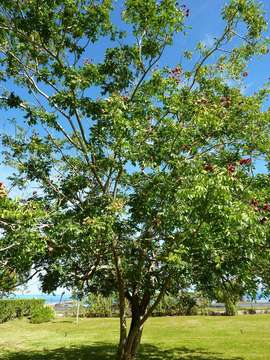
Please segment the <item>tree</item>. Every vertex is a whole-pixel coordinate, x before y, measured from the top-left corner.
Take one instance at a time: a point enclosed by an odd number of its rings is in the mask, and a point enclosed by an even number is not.
[[[14,200],[8,197],[4,184],[0,182],[0,209],[1,213],[0,220],[0,230],[1,234],[0,239],[0,292],[1,296],[7,294],[12,291],[18,286],[26,282],[36,274],[38,273],[38,266],[33,267],[46,244],[45,237],[42,231],[42,223],[46,218],[46,213],[41,203],[31,199],[22,202],[18,199]]]
[[[251,203],[260,220],[260,222],[264,227],[265,236],[265,240],[261,242],[253,258],[253,263],[251,264],[253,268],[252,272],[257,274],[256,281],[257,279],[259,292],[262,296],[269,296],[270,285],[269,270],[269,256],[270,252],[269,243],[269,214],[270,208],[269,203],[270,201],[268,189],[269,189],[269,173],[257,175],[254,179],[253,190],[253,198]],[[266,158],[266,163],[269,170],[269,161],[267,156]],[[253,293],[253,299],[259,294]]]
[[[216,283],[215,287],[211,286],[210,288],[210,294],[206,293],[211,300],[216,300],[219,302],[224,303],[225,307],[225,315],[229,316],[233,316],[237,315],[237,306],[239,302],[247,292],[247,287],[243,286],[240,281],[236,277],[231,276],[227,279],[220,278],[220,282]],[[257,289],[257,286],[252,288]]]
[[[229,316],[233,316],[237,315],[237,307],[238,303],[242,298],[245,294],[244,290],[241,285],[235,282],[231,281],[230,282],[224,283],[222,288],[218,291],[216,292],[216,296],[217,300],[223,302],[225,305],[225,315]]]
[[[212,208],[208,221],[201,218],[204,222],[202,226],[206,226],[205,237],[208,236],[207,244],[205,244],[205,262],[200,261],[202,254],[190,253],[194,257],[192,258],[194,275],[193,276],[198,288],[209,298],[220,302],[224,302],[226,315],[236,315],[237,309],[237,304],[246,293],[256,298],[256,292],[261,282],[261,264],[269,261],[269,246],[268,241],[269,237],[268,233],[269,229],[268,221],[269,215],[269,197],[267,184],[268,182],[268,175],[259,175],[249,177],[241,183],[245,192],[246,201],[249,205],[248,213],[239,209],[239,204],[234,204],[235,208],[231,208],[229,212],[221,205],[221,201],[217,199],[213,202],[218,206]],[[251,159],[244,159],[233,165],[234,169],[234,173],[247,163]],[[239,223],[246,224],[239,227]],[[224,192],[221,197],[226,197]],[[237,260],[238,266],[234,265]],[[250,221],[252,216],[254,221]],[[225,241],[226,247],[223,246]],[[238,196],[235,192],[234,196]]]
[[[251,298],[256,299],[259,292],[269,293],[269,220],[270,203],[269,190],[269,174],[265,173],[250,177],[244,188],[248,193],[249,202],[253,210],[254,218],[254,222],[249,226],[239,228],[234,222],[235,217],[231,217],[232,223],[228,222],[225,212],[219,220],[216,217],[212,218],[215,230],[209,231],[210,236],[220,237],[222,241],[226,240],[228,249],[224,249],[217,254],[216,249],[212,249],[208,254],[208,260],[205,266],[200,263],[200,270],[195,274],[198,288],[202,290],[210,299],[225,302],[226,315],[235,315],[237,302],[241,300],[245,294],[249,294]],[[243,159],[238,162],[238,166],[245,166],[251,159]],[[222,229],[225,222],[229,226],[227,230]],[[237,268],[232,265],[235,260],[239,262]],[[247,240],[248,247],[240,245]],[[217,256],[217,261],[213,260],[213,256]],[[266,157],[266,165],[268,160],[268,154]],[[256,237],[257,241],[253,241]]]
[[[249,265],[254,252],[266,238],[266,231],[259,213],[252,207],[252,172],[254,159],[261,155],[267,156],[269,147],[269,112],[261,110],[269,92],[266,87],[250,96],[243,95],[240,84],[247,75],[246,65],[251,56],[268,53],[268,42],[262,35],[267,26],[260,6],[253,0],[233,0],[223,9],[224,30],[210,48],[200,43],[197,48],[201,59],[195,63],[190,52],[184,51],[185,65],[178,64],[173,69],[156,67],[166,47],[172,45],[175,35],[186,31],[184,22],[190,11],[173,0],[126,0],[119,27],[111,22],[110,15],[114,11],[111,1],[77,0],[16,1],[4,0],[0,6],[0,49],[3,81],[12,85],[12,91],[6,89],[1,96],[2,106],[22,114],[16,136],[3,135],[3,143],[6,147],[6,161],[17,169],[12,182],[20,187],[35,180],[42,190],[42,199],[50,215],[43,230],[46,237],[46,248],[35,262],[44,270],[42,277],[44,289],[50,290],[60,285],[85,290],[99,289],[104,292],[117,289],[120,309],[120,335],[118,359],[129,360],[136,356],[145,322],[170,287],[185,288],[202,280],[205,269],[213,267],[227,277],[244,269],[246,276],[252,277]],[[106,37],[108,45],[100,62],[90,59],[96,47]],[[129,331],[126,324],[126,299],[131,307],[132,318]],[[237,259],[245,254],[245,268]]]

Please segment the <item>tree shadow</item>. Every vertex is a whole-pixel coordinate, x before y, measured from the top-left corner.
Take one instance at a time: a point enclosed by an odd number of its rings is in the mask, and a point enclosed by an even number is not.
[[[0,355],[0,360],[114,360],[116,348],[113,344],[97,343],[92,345],[75,347],[52,349],[54,350],[43,349],[43,351],[36,352],[32,351],[20,351],[16,352],[6,351],[4,354]],[[137,360],[176,360],[180,359],[191,360],[245,360],[241,357],[226,357],[219,353],[213,353],[201,348],[196,349],[192,349],[184,347],[177,348],[166,350],[162,350],[155,346],[147,344],[142,344]]]

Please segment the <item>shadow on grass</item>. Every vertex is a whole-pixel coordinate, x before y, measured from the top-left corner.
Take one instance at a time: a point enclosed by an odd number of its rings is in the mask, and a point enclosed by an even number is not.
[[[1,360],[115,360],[115,346],[110,344],[97,343],[90,346],[85,346],[65,348],[60,348],[52,350],[45,350],[38,352],[7,352],[0,356]],[[177,360],[181,359],[190,360],[245,360],[241,357],[226,357],[221,354],[208,352],[207,350],[201,349],[190,349],[184,347],[166,350],[162,350],[152,345],[145,344],[141,346],[138,360]]]

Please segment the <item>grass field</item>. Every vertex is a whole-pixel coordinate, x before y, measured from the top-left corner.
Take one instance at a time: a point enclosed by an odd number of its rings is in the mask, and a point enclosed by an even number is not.
[[[145,328],[139,359],[144,360],[176,360],[180,359],[197,360],[219,360],[224,359],[229,360],[246,360],[257,359],[270,360],[270,315],[248,315],[231,318],[223,317],[178,317],[156,318],[150,319]],[[25,320],[16,320],[0,325],[0,359],[13,360],[99,360],[114,359],[115,346],[118,336],[118,319],[81,319],[79,325],[74,324],[74,319],[58,319],[53,322],[39,325],[29,323]]]

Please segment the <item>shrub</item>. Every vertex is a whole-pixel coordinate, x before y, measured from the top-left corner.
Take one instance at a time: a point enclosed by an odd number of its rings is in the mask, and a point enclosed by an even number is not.
[[[196,298],[194,294],[189,292],[181,292],[177,300],[178,300],[178,307],[179,315],[197,315],[198,313],[197,299]]]
[[[82,304],[80,304],[79,311],[79,316],[80,318],[87,317],[88,312],[88,308],[87,308]],[[73,306],[68,309],[67,310],[65,314],[67,316],[76,317],[77,315],[77,305],[75,306]]]
[[[11,302],[10,301],[2,300],[0,302],[0,323],[1,323],[5,322],[11,319],[16,317],[16,312],[15,308]]]
[[[28,317],[32,315],[32,313],[38,309],[43,307],[44,305],[45,300],[43,299],[1,299],[0,302],[0,323],[2,323],[8,321],[12,319],[19,318],[24,316]]]
[[[198,314],[201,315],[208,315],[208,310],[210,303],[208,299],[203,297],[204,296],[198,296],[197,303],[196,307],[197,305]]]
[[[169,295],[165,295],[162,300],[154,311],[152,316],[165,316],[186,315],[197,315],[198,311],[197,299],[196,294],[184,291],[181,291],[177,296]]]
[[[105,297],[99,294],[98,295],[90,294],[88,298],[88,301],[89,307],[86,312],[86,316],[89,317],[112,317],[113,299],[112,297]]]
[[[55,314],[53,309],[49,306],[44,306],[40,308],[35,310],[32,314],[31,319],[30,317],[30,322],[34,324],[38,324],[51,321],[54,318]]]

